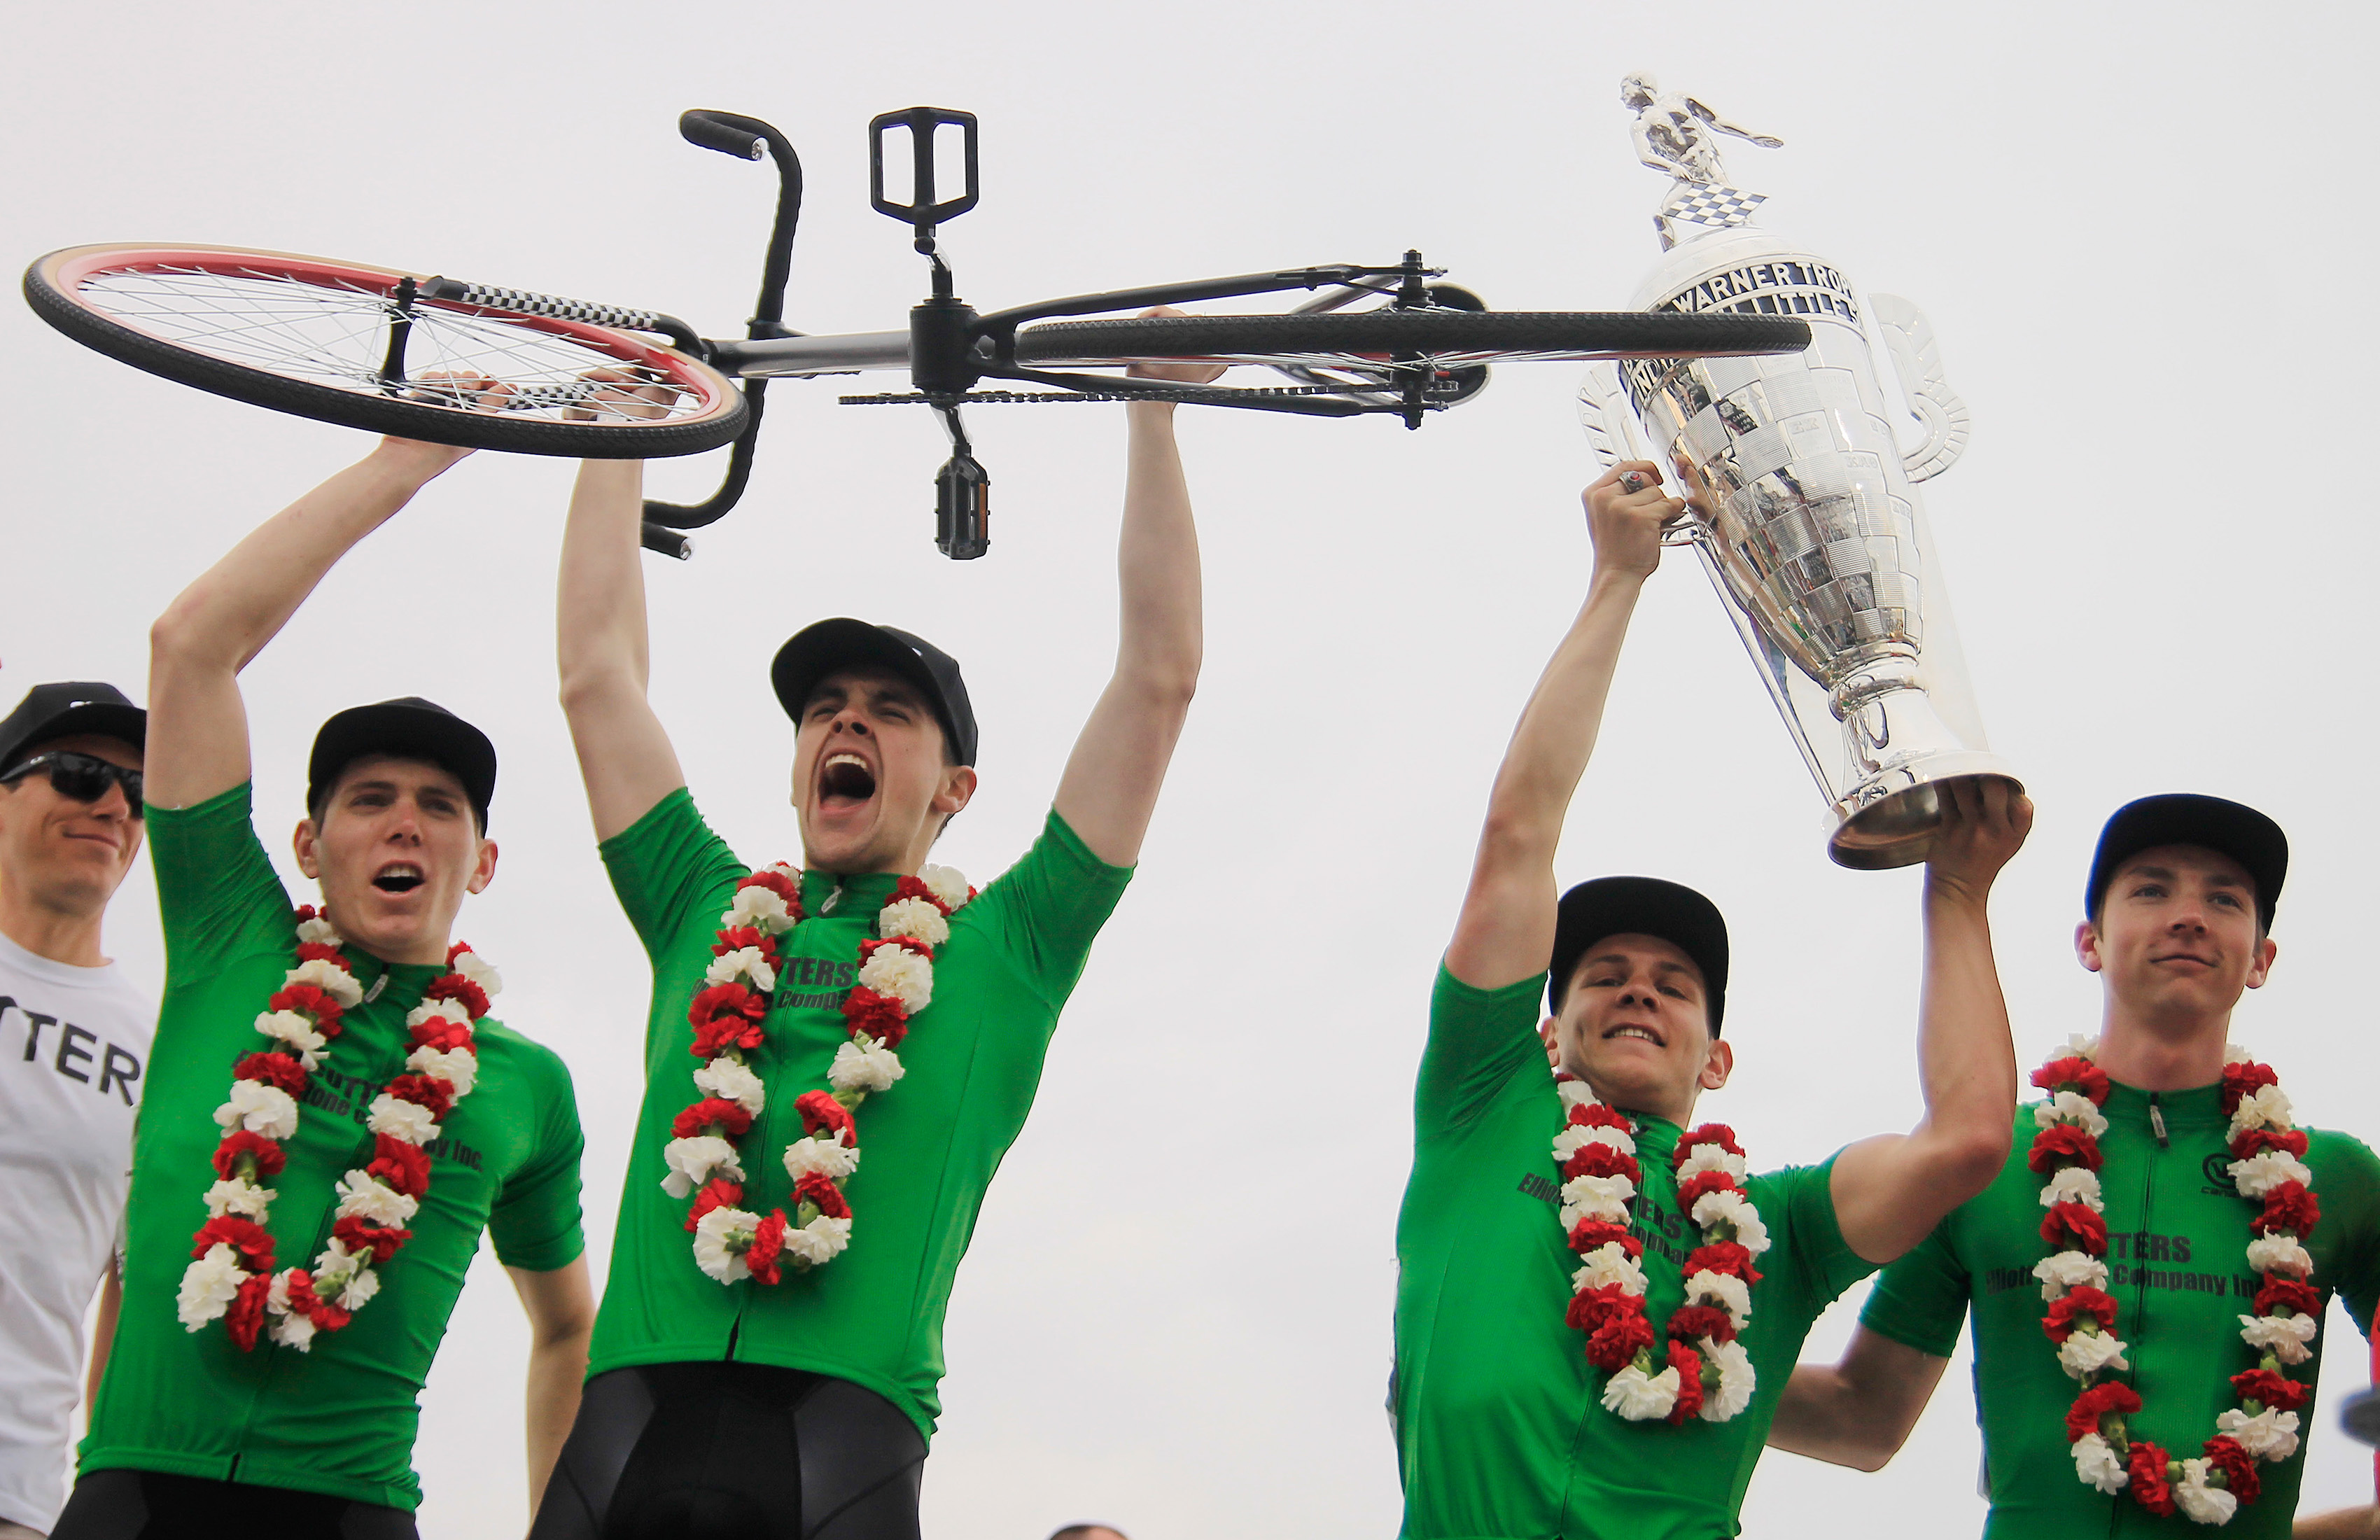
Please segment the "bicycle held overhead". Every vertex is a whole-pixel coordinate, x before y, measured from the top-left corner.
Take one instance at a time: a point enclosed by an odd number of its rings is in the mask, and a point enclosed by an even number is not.
[[[370,265],[222,246],[123,244],[74,247],[40,258],[25,273],[25,297],[44,321],[79,343],[152,373],[249,404],[375,431],[479,448],[587,458],[656,458],[732,446],[722,487],[701,504],[647,503],[646,545],[676,557],[691,553],[686,533],[728,513],[747,486],[770,380],[906,369],[909,392],[841,396],[844,405],[925,404],[941,418],[953,449],[937,476],[936,545],[957,560],[986,553],[990,485],[961,416],[966,405],[1156,399],[1318,417],[1397,416],[1409,427],[1479,394],[1491,362],[1780,353],[1807,346],[1806,324],[1779,314],[1494,311],[1412,251],[1388,265],[1327,264],[1078,295],[981,314],[958,296],[937,231],[978,200],[978,123],[971,113],[915,106],[870,121],[870,199],[875,209],[907,224],[932,278],[905,329],[808,336],[783,325],[784,298],[802,196],[801,163],[782,132],[758,118],[702,109],[681,115],[680,133],[696,146],[775,164],[781,183],[758,299],[741,339],[708,339],[673,314]],[[1289,385],[1194,385],[1084,371],[1181,361],[1261,365],[1288,376]],[[1311,295],[1286,313],[1073,318],[1297,290]],[[937,197],[936,136],[957,129],[965,187],[955,198]],[[909,200],[887,197],[888,139],[908,134]],[[619,409],[633,381],[636,416]]]

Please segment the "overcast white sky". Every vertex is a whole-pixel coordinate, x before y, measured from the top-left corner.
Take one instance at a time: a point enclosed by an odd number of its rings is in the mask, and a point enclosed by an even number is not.
[[[1788,147],[1727,151],[1731,181],[1772,195],[1763,222],[1929,312],[1975,427],[1966,460],[1925,491],[1994,742],[2026,775],[2041,817],[1995,909],[2022,1059],[2095,1024],[2098,994],[2069,948],[2089,844],[2111,807],[2143,793],[2203,789],[2268,808],[2296,841],[2276,975],[2234,1033],[2277,1066],[2310,1122],[2372,1133],[2367,777],[2370,357],[2369,7],[1895,4],[1119,5],[161,5],[20,12],[0,73],[10,260],[96,239],[194,240],[315,252],[674,311],[722,336],[747,314],[771,188],[767,172],[681,143],[677,111],[715,105],[781,124],[810,176],[787,322],[810,332],[895,327],[924,283],[902,229],[867,210],[863,126],[872,113],[928,102],[983,115],[983,205],[946,233],[962,293],[988,309],[1059,293],[1422,249],[1501,309],[1618,309],[1658,252],[1646,216],[1664,188],[1628,151],[1616,82],[1643,67]],[[1209,648],[1203,688],[1140,871],[1066,1013],[1036,1114],[992,1190],[950,1313],[947,1409],[925,1485],[929,1535],[1024,1540],[1090,1516],[1147,1540],[1388,1535],[1400,1508],[1382,1402],[1412,1070],[1488,783],[1518,705],[1582,595],[1589,554],[1575,492],[1592,472],[1565,366],[1529,366],[1422,430],[1209,412],[1181,423],[1207,551]],[[1107,407],[975,414],[997,515],[988,560],[950,564],[930,546],[935,424],[918,411],[834,406],[839,382],[779,384],[751,495],[685,567],[650,560],[657,700],[707,812],[748,859],[798,857],[783,792],[789,735],[763,678],[772,647],[808,620],[847,612],[918,629],[964,661],[984,725],[983,791],[944,855],[982,882],[1027,843],[1111,657],[1121,415]],[[590,1255],[601,1273],[635,1100],[648,972],[601,876],[552,690],[551,579],[568,464],[481,455],[358,552],[247,674],[269,844],[298,816],[304,746],[335,708],[419,691],[485,723],[503,751],[499,879],[461,928],[506,974],[505,1017],[568,1059],[587,1121]],[[1737,1085],[1704,1103],[1774,1165],[1914,1121],[1915,874],[1849,874],[1823,859],[1818,800],[1697,570],[1679,558],[1649,591],[1563,851],[1562,876],[1658,871],[1712,891],[1733,920]],[[238,535],[369,443],[155,381],[72,346],[13,304],[0,309],[8,463],[0,696],[54,677],[109,677],[141,695],[147,621]],[[500,1271],[483,1255],[429,1388],[419,1455],[431,1535],[516,1534],[524,1509],[517,1406],[525,1333]],[[1764,1536],[1972,1525],[1976,1439],[1961,1365],[1900,1460],[1875,1477],[1774,1456],[1754,1483],[1744,1524]],[[2371,1466],[2324,1411],[2313,1437],[2308,1507],[2370,1499]],[[117,901],[109,944],[148,985],[162,971],[145,868]],[[2342,1339],[2325,1402],[2367,1381]],[[1821,1323],[1814,1354],[1848,1333],[1858,1292]],[[664,491],[698,491],[707,463],[659,472]]]

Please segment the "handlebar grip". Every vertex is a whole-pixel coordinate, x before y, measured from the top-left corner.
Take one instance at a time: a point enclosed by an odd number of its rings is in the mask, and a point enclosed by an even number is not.
[[[731,125],[710,111],[697,109],[683,113],[679,120],[679,131],[684,139],[697,146],[742,158],[759,160],[767,151],[767,137]]]

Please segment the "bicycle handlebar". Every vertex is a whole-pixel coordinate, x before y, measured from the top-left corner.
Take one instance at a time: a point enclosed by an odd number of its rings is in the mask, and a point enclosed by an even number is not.
[[[678,127],[683,138],[697,146],[746,159],[758,160],[775,140],[774,131],[755,120],[698,108],[681,114]]]

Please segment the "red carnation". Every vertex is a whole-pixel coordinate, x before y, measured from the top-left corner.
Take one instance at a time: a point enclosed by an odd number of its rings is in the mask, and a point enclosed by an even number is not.
[[[311,1016],[318,1031],[327,1037],[338,1036],[338,1025],[344,1009],[336,998],[311,984],[298,984],[286,987],[273,993],[268,1000],[268,1008],[273,1012],[289,1011]]]
[[[391,1135],[377,1135],[374,1158],[365,1169],[367,1173],[393,1190],[418,1199],[429,1189],[431,1167],[429,1154],[419,1146]]]
[[[1696,1351],[1683,1341],[1672,1340],[1668,1346],[1668,1365],[1678,1372],[1679,1386],[1675,1401],[1667,1420],[1673,1425],[1680,1425],[1698,1410],[1703,1402],[1702,1359]]]
[[[2211,1466],[2222,1473],[2227,1487],[2240,1503],[2253,1502],[2260,1496],[2261,1479],[2255,1468],[2256,1462],[2235,1439],[2217,1435],[2204,1442],[2203,1450]]]
[[[1644,1244],[1623,1227],[1586,1218],[1573,1227],[1569,1237],[1569,1244],[1573,1251],[1584,1255],[1605,1244],[1617,1243],[1632,1259],[1641,1257]]]
[[[318,1330],[328,1331],[341,1329],[352,1320],[352,1314],[321,1297],[314,1290],[310,1274],[304,1269],[295,1269],[289,1274],[285,1293],[291,1314],[310,1318]]]
[[[2297,1181],[2284,1181],[2266,1194],[2263,1212],[2251,1221],[2251,1231],[2260,1235],[2277,1232],[2292,1232],[2301,1238],[2311,1233],[2321,1216],[2316,1194]]]
[[[1619,1284],[1606,1284],[1573,1293],[1566,1313],[1566,1323],[1573,1328],[1592,1333],[1615,1316],[1641,1313],[1641,1301],[1628,1294]]]
[[[774,938],[754,927],[745,926],[722,928],[716,932],[717,940],[711,949],[713,955],[723,956],[733,952],[748,948],[758,950],[771,965],[778,961],[777,944]]]
[[[942,903],[922,880],[914,876],[903,876],[899,879],[892,893],[887,901],[887,906],[906,899],[921,899],[932,903],[946,916],[953,912],[950,906]]]
[[[231,1246],[249,1271],[269,1272],[273,1267],[274,1246],[272,1237],[261,1226],[243,1217],[229,1214],[212,1218],[194,1234],[193,1258],[202,1258],[217,1243]]]
[[[1598,1102],[1571,1104],[1566,1117],[1569,1123],[1577,1125],[1612,1128],[1633,1134],[1633,1124],[1628,1119],[1607,1105]]]
[[[2292,1411],[2301,1408],[2309,1397],[2309,1388],[2275,1372],[2258,1368],[2230,1376],[2230,1384],[2242,1401],[2255,1401],[2271,1410]]]
[[[792,1194],[796,1203],[808,1202],[816,1206],[823,1216],[835,1219],[850,1219],[852,1211],[844,1196],[831,1179],[817,1171],[807,1171],[797,1178]]]
[[[266,1303],[273,1284],[270,1273],[260,1273],[248,1278],[238,1286],[225,1316],[226,1327],[235,1344],[243,1352],[253,1351],[256,1339],[264,1322]]]
[[[813,1090],[796,1097],[795,1107],[802,1119],[806,1134],[815,1134],[823,1130],[830,1130],[839,1135],[842,1143],[850,1147],[857,1147],[856,1125],[848,1110],[828,1091]]]
[[[707,1060],[719,1056],[730,1049],[747,1050],[758,1048],[766,1040],[764,1033],[742,1016],[731,1013],[722,1015],[697,1028],[694,1040],[689,1051],[698,1058]]]
[[[1625,1176],[1634,1182],[1641,1177],[1638,1161],[1611,1146],[1598,1143],[1582,1145],[1561,1166],[1561,1175],[1565,1180],[1590,1175],[1599,1177]]]
[[[233,1179],[236,1162],[242,1155],[254,1158],[257,1176],[269,1177],[283,1170],[286,1156],[277,1142],[249,1130],[236,1129],[225,1134],[213,1154],[213,1165],[218,1176],[225,1180]]]
[[[2254,1307],[2258,1315],[2273,1315],[2284,1307],[2292,1313],[2319,1316],[2324,1309],[2320,1292],[2310,1284],[2297,1279],[2265,1273],[2264,1284],[2254,1297]]]
[[[2104,1218],[2082,1202],[2063,1201],[2053,1205],[2039,1228],[2044,1243],[2053,1246],[2063,1246],[2063,1237],[2071,1234],[2076,1248],[2094,1255],[2103,1255],[2107,1248],[2107,1232]]]
[[[352,973],[352,964],[345,956],[339,947],[323,942],[299,942],[295,955],[300,964],[312,961],[326,962]]]
[[[1681,1307],[1671,1313],[1667,1328],[1670,1337],[1682,1341],[1706,1337],[1723,1342],[1734,1340],[1736,1328],[1732,1318],[1725,1309],[1714,1306],[1692,1305]]]
[[[1744,1155],[1730,1127],[1721,1123],[1705,1123],[1686,1132],[1678,1141],[1672,1155],[1672,1165],[1681,1164],[1690,1156],[1694,1146],[1708,1144],[1718,1145],[1738,1157]]]
[[[783,900],[790,917],[797,921],[804,917],[801,898],[797,882],[793,879],[774,870],[759,870],[740,879],[736,884],[736,890],[753,887],[765,887],[775,892]]]
[[[933,948],[922,940],[906,936],[878,939],[863,939],[860,943],[860,964],[863,967],[868,960],[878,950],[890,947],[909,952],[929,962],[933,959]]]
[[[863,985],[855,985],[847,993],[842,1006],[848,1030],[855,1036],[864,1034],[880,1040],[887,1049],[897,1048],[906,1034],[907,1010],[896,998],[881,995]]]
[[[283,1053],[273,1051],[260,1051],[244,1055],[234,1067],[234,1078],[253,1081],[273,1085],[294,1097],[302,1096],[308,1081],[308,1073],[298,1060]]]
[[[2066,1427],[2070,1442],[2077,1441],[2085,1435],[2099,1431],[2100,1418],[2109,1414],[2127,1416],[2139,1411],[2142,1405],[2140,1398],[2128,1385],[2111,1381],[2089,1388],[2078,1395],[2066,1416]]]
[[[698,992],[689,1004],[688,1020],[698,1029],[710,1025],[720,1018],[737,1019],[756,1025],[766,1015],[769,1001],[742,984],[730,982],[710,986]]]
[[[729,1137],[739,1138],[748,1131],[753,1116],[737,1102],[715,1097],[707,1097],[679,1112],[673,1123],[673,1137],[681,1139],[699,1137],[722,1131]]]
[[[2276,1071],[2261,1063],[2247,1062],[2228,1064],[2222,1070],[2220,1107],[2227,1117],[2235,1113],[2239,1103],[2242,1097],[2265,1086],[2277,1085],[2278,1078]]]
[[[1728,1191],[1742,1192],[1734,1177],[1722,1170],[1705,1170],[1696,1173],[1679,1185],[1678,1205],[1681,1211],[1691,1215],[1694,1204],[1703,1196],[1711,1193]]]
[[[2176,1507],[2166,1474],[2169,1458],[2166,1450],[2152,1442],[2136,1440],[2131,1443],[2128,1463],[2131,1492],[2140,1506],[2155,1514],[2170,1515]]]
[[[451,1110],[454,1098],[452,1084],[442,1078],[425,1074],[408,1073],[391,1079],[384,1092],[395,1099],[423,1107],[434,1120],[442,1120]]]
[[[1734,1242],[1718,1242],[1697,1247],[1691,1252],[1682,1268],[1682,1276],[1690,1278],[1696,1272],[1705,1270],[1741,1278],[1748,1285],[1758,1282],[1763,1275],[1753,1267],[1753,1255],[1747,1248]]]
[[[468,1024],[455,1022],[443,1015],[431,1015],[410,1028],[411,1041],[416,1047],[427,1047],[442,1051],[448,1051],[471,1046],[473,1039],[472,1027]]]
[[[2109,1093],[2109,1082],[2106,1073],[2090,1061],[2080,1056],[2068,1056],[2051,1061],[2032,1073],[2031,1085],[2054,1093],[2062,1090],[2071,1090],[2086,1097],[2095,1104],[2104,1104]]]
[[[358,1255],[370,1255],[373,1267],[384,1266],[394,1255],[413,1234],[408,1229],[378,1227],[358,1216],[348,1215],[338,1218],[334,1224],[333,1234],[350,1253]]]
[[[788,1218],[781,1207],[759,1220],[743,1259],[753,1279],[763,1285],[776,1285],[782,1277],[777,1261],[782,1252]]]
[[[694,1231],[704,1216],[716,1208],[739,1207],[743,1199],[742,1186],[725,1178],[714,1178],[704,1185],[696,1194],[683,1228],[688,1231]]]
[[[1585,1349],[1587,1359],[1598,1368],[1614,1373],[1628,1365],[1639,1351],[1650,1347],[1655,1340],[1654,1330],[1642,1313],[1640,1304],[1608,1316],[1589,1336]]]
[[[2230,1150],[2235,1158],[2245,1159],[2265,1149],[2282,1151],[2299,1159],[2305,1158],[2309,1146],[2307,1134],[2300,1129],[2278,1130],[2267,1127],[2257,1127],[2241,1131],[2231,1142]]]
[[[2063,1345],[2072,1333],[2080,1318],[2095,1319],[2103,1330],[2112,1332],[2116,1325],[2118,1304],[2111,1296],[2090,1285],[2077,1285],[2050,1305],[2049,1314],[2043,1320],[2045,1332],[2052,1342]]]
[[[2086,1130],[2067,1124],[2057,1124],[2041,1130],[2034,1137],[2028,1158],[2028,1166],[2036,1174],[2047,1176],[2060,1166],[2069,1163],[2080,1164],[2095,1171],[2100,1169],[2103,1158],[2095,1138]]]
[[[461,974],[450,973],[434,978],[424,990],[425,1000],[451,1000],[460,1003],[474,1021],[485,1015],[491,1007],[488,996],[479,985]]]

